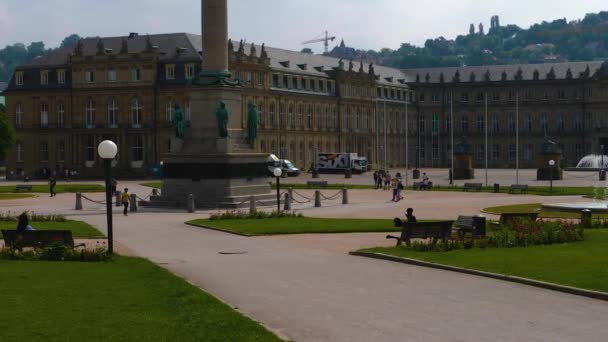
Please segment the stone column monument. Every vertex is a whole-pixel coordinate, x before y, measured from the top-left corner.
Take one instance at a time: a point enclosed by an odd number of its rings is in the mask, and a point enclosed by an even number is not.
[[[227,0],[202,0],[202,23],[203,59],[201,74],[193,80],[190,89],[191,123],[181,138],[177,133],[172,141],[171,152],[163,157],[164,184],[161,196],[152,198],[149,204],[154,207],[172,207],[185,208],[189,194],[194,195],[197,208],[232,208],[250,206],[246,200],[253,195],[259,201],[269,204],[276,203],[271,191],[267,176],[266,155],[255,153],[243,127],[242,98],[240,81],[232,80],[228,68],[228,41]]]

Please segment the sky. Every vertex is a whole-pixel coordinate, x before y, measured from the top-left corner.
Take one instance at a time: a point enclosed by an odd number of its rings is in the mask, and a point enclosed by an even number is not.
[[[570,20],[581,19],[587,13],[608,10],[608,2],[603,0],[434,0],[430,2],[405,0],[229,0],[229,34],[232,39],[258,43],[264,42],[269,46],[294,50],[310,47],[318,54],[324,49],[322,43],[303,46],[301,42],[320,37],[325,30],[337,37],[334,46],[343,38],[348,46],[364,49],[398,48],[404,42],[421,46],[427,38],[443,36],[449,39],[468,32],[470,23],[483,23],[486,30],[490,27],[490,16],[499,15],[501,25],[512,24],[527,28],[534,23],[562,18]],[[33,41],[44,41],[47,47],[57,47],[63,38],[73,33],[83,36],[122,36],[132,32],[143,34],[181,32],[200,33],[200,1],[196,0],[0,0],[0,47],[19,42],[27,44]]]

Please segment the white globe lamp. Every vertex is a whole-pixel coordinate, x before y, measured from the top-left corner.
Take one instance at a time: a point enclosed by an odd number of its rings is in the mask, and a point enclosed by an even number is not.
[[[98,146],[98,153],[101,158],[105,160],[111,160],[115,158],[118,152],[118,150],[117,146],[114,142],[109,140],[106,140],[101,142]]]

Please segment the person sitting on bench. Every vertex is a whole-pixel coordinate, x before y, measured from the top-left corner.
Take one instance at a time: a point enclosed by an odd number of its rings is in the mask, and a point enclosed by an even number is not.
[[[406,210],[406,214],[407,222],[417,222],[417,220],[415,216],[413,215],[413,211],[415,211],[411,208],[409,208]]]
[[[17,229],[16,227],[17,232],[34,231],[35,229],[29,225],[29,219],[26,213],[22,213],[18,218],[18,222]]]

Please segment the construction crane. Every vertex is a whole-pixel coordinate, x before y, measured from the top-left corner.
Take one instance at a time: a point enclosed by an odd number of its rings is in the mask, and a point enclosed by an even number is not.
[[[327,54],[329,51],[329,43],[330,41],[334,41],[336,39],[335,35],[330,37],[328,31],[325,31],[324,36],[311,40],[303,42],[302,43],[303,45],[321,42],[324,42],[325,53]]]

